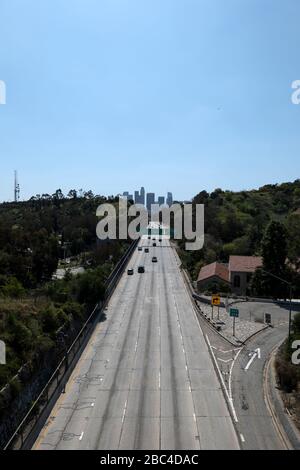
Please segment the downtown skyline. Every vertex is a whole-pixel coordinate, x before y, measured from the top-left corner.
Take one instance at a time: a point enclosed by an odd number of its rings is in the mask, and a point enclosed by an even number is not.
[[[144,187],[142,186],[140,190],[135,190],[133,194],[128,191],[124,191],[120,196],[125,197],[129,200],[133,200],[135,204],[139,204],[143,205],[147,207],[148,211],[151,209],[151,205],[157,204],[161,206],[167,204],[165,205],[171,206],[173,202],[173,196],[172,192],[167,192],[166,196],[159,195],[156,200],[156,192],[146,192]]]

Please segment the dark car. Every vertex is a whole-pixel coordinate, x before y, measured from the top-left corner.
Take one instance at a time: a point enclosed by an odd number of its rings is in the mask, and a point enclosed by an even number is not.
[[[152,258],[152,262],[157,262],[157,260],[158,262],[157,257],[153,256]]]
[[[142,251],[142,247],[138,247],[138,251]]]
[[[145,271],[145,270],[144,266],[139,266],[138,269],[138,273],[144,273]]]
[[[144,252],[145,250],[145,253],[149,253],[149,248],[145,248]]]
[[[162,242],[162,239],[159,239],[159,242]]]
[[[134,274],[134,270],[131,268],[127,270],[127,274],[129,275],[133,275]]]
[[[156,242],[153,242],[153,247],[156,247]]]

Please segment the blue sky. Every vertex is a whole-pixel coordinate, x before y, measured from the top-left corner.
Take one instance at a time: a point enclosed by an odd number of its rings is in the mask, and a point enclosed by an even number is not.
[[[5,81],[7,89],[7,104],[0,107],[0,200],[13,198],[13,170],[18,168],[22,198],[60,188],[66,191],[72,188],[90,189],[101,194],[112,194],[141,187],[163,194],[170,189],[178,199],[188,199],[203,189],[212,190],[217,187],[236,190],[258,187],[264,184],[293,180],[300,177],[299,141],[300,107],[291,103],[291,82],[300,78],[299,35],[300,1],[294,0],[0,0],[0,79]]]

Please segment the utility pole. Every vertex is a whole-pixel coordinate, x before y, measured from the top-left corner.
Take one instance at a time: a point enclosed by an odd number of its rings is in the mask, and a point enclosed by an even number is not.
[[[14,176],[14,201],[17,203],[19,201],[20,195],[20,186],[18,182],[18,179],[17,172],[15,169]]]

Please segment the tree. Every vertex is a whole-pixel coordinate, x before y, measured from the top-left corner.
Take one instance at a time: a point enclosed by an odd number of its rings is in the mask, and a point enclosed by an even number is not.
[[[252,281],[252,288],[257,295],[270,296],[276,298],[287,298],[288,294],[287,285],[272,276],[276,276],[288,280],[288,272],[286,267],[287,251],[287,232],[285,226],[279,222],[275,221],[271,221],[265,231],[261,246],[263,261],[263,271],[257,270]]]
[[[68,194],[68,198],[75,199],[77,199],[77,192],[74,188],[73,190],[70,190]]]
[[[288,255],[289,259],[297,269],[300,267],[300,214],[291,214],[287,219],[286,226],[289,234],[288,245]]]
[[[263,265],[265,270],[270,272],[279,276],[284,273],[287,255],[287,232],[285,226],[279,222],[275,221],[271,221],[267,227],[262,241],[262,247]]]

